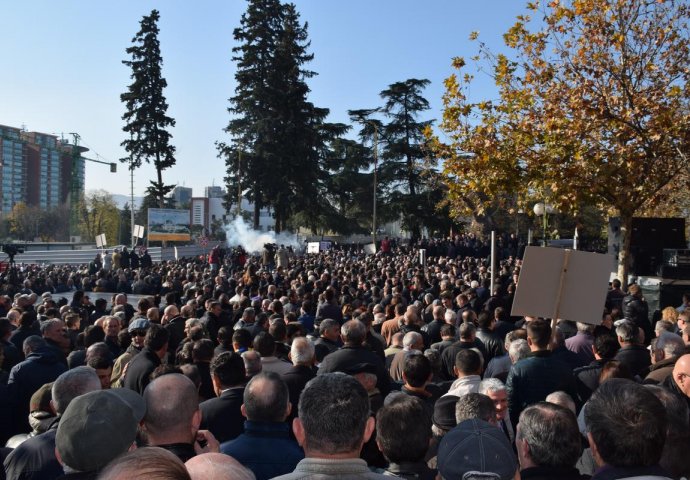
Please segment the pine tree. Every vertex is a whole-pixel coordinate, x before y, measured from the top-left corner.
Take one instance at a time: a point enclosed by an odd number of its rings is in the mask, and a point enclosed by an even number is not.
[[[250,200],[254,201],[254,227],[258,228],[259,210],[264,207],[273,208],[276,231],[284,230],[298,214],[310,211],[315,217],[320,214],[312,209],[324,205],[318,201],[328,176],[324,168],[324,153],[328,140],[338,133],[324,122],[329,110],[314,106],[308,99],[309,87],[305,81],[316,74],[303,67],[314,58],[307,50],[309,46],[307,25],[300,23],[299,16],[293,4],[282,5],[278,0],[250,0],[247,11],[242,17],[240,27],[234,31],[234,38],[241,44],[233,49],[237,66],[235,96],[230,99],[231,106],[228,110],[233,116],[225,131],[233,137],[233,146],[219,144],[221,155],[226,158],[227,175],[225,179],[229,191],[238,192],[238,181],[248,188]],[[235,198],[227,196],[226,207],[230,207]]]
[[[392,84],[379,94],[385,103],[381,108],[351,110],[348,112],[352,121],[361,126],[359,137],[364,144],[376,143],[379,151],[377,173],[377,209],[378,225],[388,221],[401,220],[403,227],[411,233],[413,239],[419,238],[423,226],[432,231],[438,231],[440,227],[448,224],[447,211],[439,213],[437,205],[443,198],[443,187],[436,180],[433,166],[426,165],[424,147],[425,142],[424,131],[431,125],[431,121],[418,121],[418,115],[429,108],[429,103],[422,95],[423,89],[429,84],[429,80],[415,78]]]
[[[220,156],[225,158],[227,174],[225,178],[228,192],[238,192],[238,181],[248,190],[248,199],[254,203],[253,222],[255,230],[259,225],[259,212],[269,201],[265,187],[270,176],[271,155],[269,147],[275,124],[269,107],[271,98],[268,79],[273,67],[273,63],[280,24],[281,3],[277,0],[250,0],[246,11],[241,17],[240,26],[233,31],[234,40],[240,44],[233,48],[232,60],[237,62],[235,95],[230,98],[230,106],[228,110],[232,117],[225,130],[232,138],[233,144],[218,143]],[[233,196],[227,196],[225,205],[227,209],[232,205]]]
[[[432,122],[417,120],[419,113],[429,109],[429,103],[422,95],[422,91],[430,82],[426,79],[409,79],[402,82],[396,82],[379,94],[386,101],[381,112],[390,120],[384,127],[383,137],[385,144],[381,173],[382,183],[387,184],[390,190],[393,202],[402,206],[403,225],[411,232],[413,239],[420,237],[420,219],[434,209],[434,203],[426,202],[432,197],[422,194],[425,187],[422,175],[424,154],[422,147],[424,140],[423,130]]]
[[[142,161],[153,162],[157,172],[157,179],[147,188],[147,192],[156,198],[161,209],[165,203],[164,197],[175,187],[163,183],[162,171],[175,165],[175,148],[170,142],[172,136],[166,129],[175,126],[175,120],[166,115],[168,105],[162,92],[168,84],[162,76],[161,68],[163,64],[158,37],[159,29],[157,23],[160,17],[158,10],[152,10],[151,14],[142,18],[140,30],[132,40],[133,45],[126,49],[127,54],[131,55],[131,59],[122,62],[133,70],[131,76],[133,81],[126,92],[121,95],[121,100],[126,106],[126,112],[122,117],[126,124],[123,129],[130,137],[121,143],[130,156],[120,159],[124,163],[128,163],[131,170],[141,167]]]

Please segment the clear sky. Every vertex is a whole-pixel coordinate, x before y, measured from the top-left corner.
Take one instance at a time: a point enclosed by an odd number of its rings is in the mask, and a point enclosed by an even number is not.
[[[232,33],[247,5],[243,0],[125,0],[98,2],[91,0],[1,0],[0,39],[3,67],[0,76],[0,124],[46,133],[79,132],[83,144],[91,149],[85,156],[114,162],[126,155],[120,144],[124,137],[122,115],[125,109],[118,98],[130,82],[130,70],[120,62],[128,57],[125,52],[138,28],[141,18],[155,8],[160,11],[160,38],[169,115],[178,122],[172,133],[177,152],[177,166],[164,172],[164,182],[193,187],[195,196],[202,196],[205,185],[223,185],[224,163],[216,157],[215,141],[228,140],[222,130],[229,120],[227,99],[233,94],[235,65],[231,60]],[[441,112],[442,81],[451,73],[450,61],[455,55],[469,57],[476,53],[476,44],[467,40],[471,31],[479,30],[481,39],[497,50],[502,48],[502,35],[525,8],[523,0],[295,0],[302,21],[307,21],[314,60],[308,67],[320,74],[309,81],[311,102],[331,110],[329,121],[348,123],[347,109],[379,107],[379,92],[392,83],[410,78],[428,78],[432,83],[424,92],[432,107],[422,119],[437,119]],[[104,189],[114,193],[129,194],[129,175],[125,164],[118,165],[118,173],[110,174],[108,166],[86,163],[86,189]],[[144,166],[135,173],[135,195],[141,195],[154,175],[153,166]],[[491,79],[479,76],[473,94],[490,97],[493,93]]]

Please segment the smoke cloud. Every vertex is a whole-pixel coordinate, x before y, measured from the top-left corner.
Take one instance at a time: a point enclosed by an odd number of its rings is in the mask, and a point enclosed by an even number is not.
[[[253,230],[242,218],[236,218],[226,226],[225,229],[227,236],[227,243],[229,247],[240,245],[248,252],[253,253],[262,251],[265,244],[270,243],[274,243],[280,245],[291,246],[296,249],[301,248],[301,243],[296,235],[283,233],[277,234],[273,231],[263,232]]]

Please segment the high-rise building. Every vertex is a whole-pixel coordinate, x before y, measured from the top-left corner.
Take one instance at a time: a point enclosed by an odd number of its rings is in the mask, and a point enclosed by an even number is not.
[[[21,202],[26,202],[27,196],[27,157],[28,153],[24,143],[21,138],[21,130],[12,127],[0,126],[0,162],[2,166],[0,170],[2,192],[2,212],[6,213],[10,212],[15,204]]]
[[[172,195],[176,208],[180,208],[184,205],[188,205],[192,197],[193,192],[192,188],[180,186],[176,186],[172,191]]]
[[[83,194],[84,188],[85,160],[80,155],[89,149],[74,146],[54,135],[35,132],[26,132],[17,128],[0,125],[0,182],[2,198],[2,213],[9,213],[16,204],[21,202],[44,209],[55,207],[66,203],[70,198],[70,192],[74,189],[79,195]]]
[[[207,186],[204,190],[204,197],[209,198],[222,198],[225,194],[225,192],[221,186]]]

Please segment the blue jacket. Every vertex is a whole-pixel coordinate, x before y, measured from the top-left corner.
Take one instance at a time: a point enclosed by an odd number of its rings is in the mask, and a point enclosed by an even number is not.
[[[226,442],[221,445],[221,452],[231,456],[253,472],[258,480],[267,480],[280,475],[291,473],[299,462],[304,458],[303,450],[290,435],[290,426],[286,423],[246,421],[244,426],[245,432],[234,440]]]

